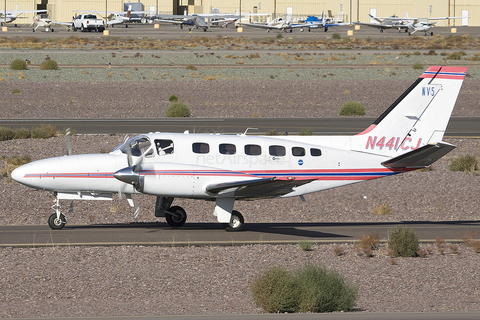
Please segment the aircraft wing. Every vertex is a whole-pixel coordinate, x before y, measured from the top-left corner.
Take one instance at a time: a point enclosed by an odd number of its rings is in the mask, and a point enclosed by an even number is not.
[[[445,142],[437,142],[439,143],[429,144],[412,151],[391,159],[386,161],[382,162],[382,165],[388,168],[403,168],[424,167],[429,166],[442,157],[457,147],[453,145]]]
[[[314,180],[310,179],[306,180],[282,179],[279,179],[275,178],[261,178],[243,181],[228,182],[224,183],[212,184],[206,187],[207,192],[221,196],[232,192],[236,198],[268,198],[281,196],[292,192],[294,188],[308,183]]]
[[[292,26],[288,26],[286,27],[280,24],[278,25],[259,24],[251,23],[241,23],[242,26],[248,26],[260,28],[269,29],[276,29],[289,28]]]
[[[186,21],[182,20],[177,20],[161,19],[154,19],[155,21],[164,22],[172,23],[177,24],[186,24]]]
[[[65,22],[51,21],[51,23],[65,26],[71,26],[72,24],[71,22],[67,23]]]

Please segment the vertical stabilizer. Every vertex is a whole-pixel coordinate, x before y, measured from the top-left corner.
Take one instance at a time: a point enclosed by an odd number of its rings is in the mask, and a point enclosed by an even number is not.
[[[431,66],[366,130],[352,137],[351,144],[351,150],[384,155],[393,157],[419,148],[428,144],[441,142],[466,73],[468,68],[458,67]]]

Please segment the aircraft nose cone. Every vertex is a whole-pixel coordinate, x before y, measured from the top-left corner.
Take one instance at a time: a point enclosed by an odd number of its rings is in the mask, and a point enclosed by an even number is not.
[[[23,183],[25,178],[26,169],[25,166],[20,166],[12,171],[11,176],[11,178],[15,181],[19,183]]]
[[[118,170],[112,175],[117,179],[125,183],[130,184],[134,184],[138,182],[139,181],[139,177],[138,173],[133,172],[133,168],[132,167],[129,167]]]

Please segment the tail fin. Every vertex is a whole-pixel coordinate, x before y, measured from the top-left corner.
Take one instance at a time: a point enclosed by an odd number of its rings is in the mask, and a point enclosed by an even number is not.
[[[419,148],[426,145],[441,142],[466,73],[468,68],[433,66],[426,70],[369,128],[351,138],[351,149],[364,152],[394,157]]]

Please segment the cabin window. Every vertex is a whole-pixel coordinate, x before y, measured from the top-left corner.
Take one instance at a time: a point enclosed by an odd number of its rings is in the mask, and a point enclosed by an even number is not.
[[[209,144],[205,143],[198,142],[192,144],[192,149],[194,153],[201,154],[205,154],[209,153]]]
[[[236,146],[233,144],[220,144],[219,147],[219,151],[221,154],[232,155],[236,153]]]
[[[292,147],[292,155],[295,156],[305,156],[305,149],[302,147]]]
[[[269,146],[269,154],[272,156],[285,156],[286,154],[286,150],[284,146],[276,145],[271,145],[273,146]]]
[[[310,152],[311,156],[318,157],[316,156],[321,156],[322,154],[322,153],[320,149],[312,148],[311,147]]]
[[[168,140],[158,139],[155,141],[156,148],[158,155],[164,155],[173,154],[174,152],[174,145],[172,140]]]
[[[261,146],[257,145],[248,144],[250,145],[245,145],[245,146],[244,150],[246,155],[261,155]]]

